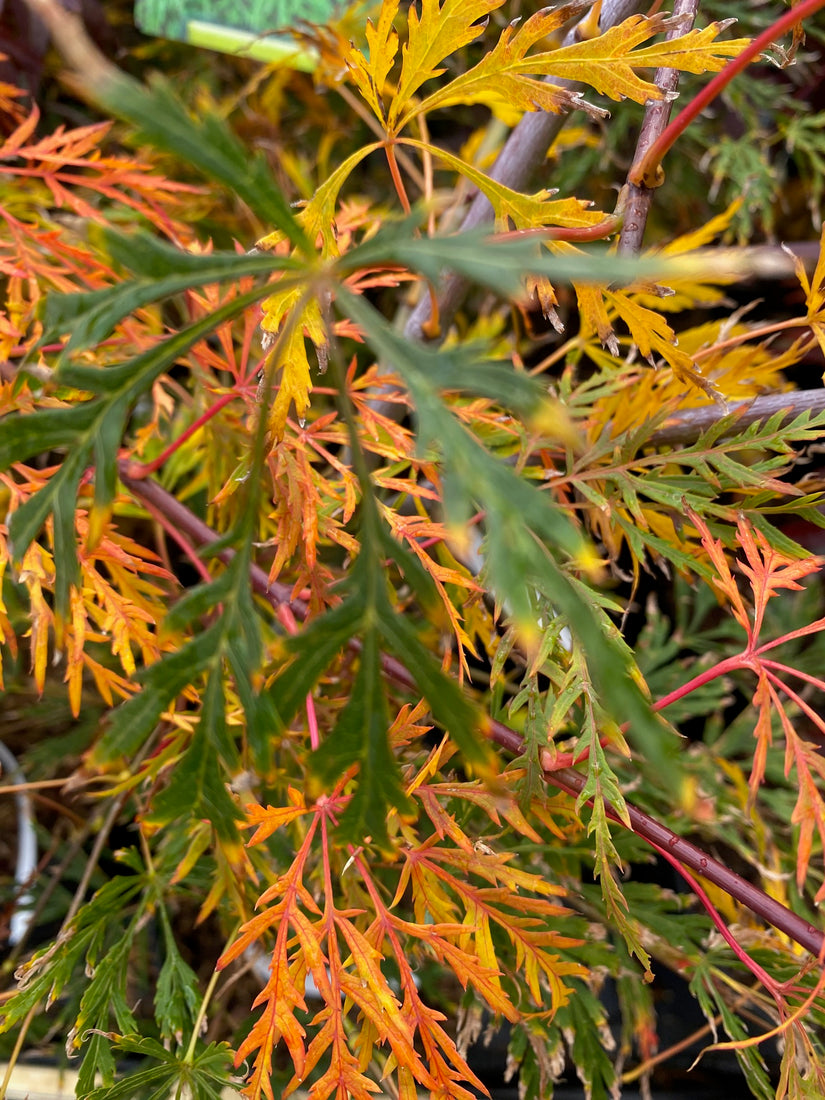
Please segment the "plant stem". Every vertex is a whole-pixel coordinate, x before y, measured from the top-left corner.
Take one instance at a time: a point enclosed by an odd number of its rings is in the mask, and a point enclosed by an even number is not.
[[[631,168],[628,179],[632,182],[648,188],[655,188],[663,183],[663,176],[660,171],[661,161],[679,137],[696,117],[723,91],[727,84],[766,48],[789,29],[825,6],[825,0],[804,0],[787,11],[769,27],[752,41],[739,56],[733,60],[685,107]]]
[[[189,1065],[193,1062],[198,1038],[200,1034],[208,1006],[222,972],[215,967],[210,978],[199,1007],[196,1019],[193,1024],[192,1034],[183,1061]],[[241,922],[238,922],[227,938],[224,950],[233,942],[241,926]]]
[[[398,166],[395,153],[395,142],[388,142],[385,146],[385,151],[391,176],[400,202],[405,215],[411,214],[411,207],[403,181]]]
[[[159,470],[174,453],[193,435],[203,427],[226,406],[238,398],[238,393],[234,391],[221,396],[158,455],[151,461],[143,463],[133,462],[130,467],[131,476],[135,478],[145,477]]]
[[[35,1014],[40,1007],[39,1002],[35,1002],[30,1009],[21,1025],[2,1081],[0,1085],[0,1100],[5,1100],[11,1080],[11,1076],[20,1054],[28,1031]]]
[[[717,663],[657,701],[652,708],[657,713],[662,710],[714,680],[730,673],[750,666],[747,654],[741,652],[735,655]]]
[[[715,1033],[715,1029],[722,1021],[721,1015],[717,1015],[709,1022],[705,1024],[681,1040],[658,1052],[629,1071],[622,1074],[621,1081],[623,1085],[630,1084],[649,1073],[655,1066],[668,1061],[676,1055],[702,1041],[706,1035]]]
[[[634,164],[642,160],[664,131],[670,115],[680,76],[678,69],[668,68],[659,68],[653,82],[664,94],[661,100],[648,102],[637,145]],[[653,193],[651,189],[628,180],[625,202],[625,219],[618,245],[618,253],[635,255],[640,251]],[[665,40],[669,41],[691,30],[695,21],[699,0],[675,0],[673,11],[674,24],[667,33]]]
[[[625,802],[633,831],[654,846],[669,851],[674,858],[694,870],[770,924],[819,958],[825,950],[825,936],[822,931],[784,906],[703,851],[629,803]],[[585,787],[586,777],[570,768],[547,774],[547,781],[577,797]],[[611,819],[621,825],[621,817],[607,804],[606,809]]]

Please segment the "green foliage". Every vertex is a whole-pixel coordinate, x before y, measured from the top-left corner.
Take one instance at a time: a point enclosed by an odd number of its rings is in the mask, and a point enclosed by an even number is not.
[[[776,190],[795,172],[807,182],[806,216],[816,221],[825,175],[816,119],[746,76],[723,100],[752,138],[743,142],[706,117],[687,132],[701,156],[668,155],[668,179],[687,189],[678,210],[654,194],[655,247],[638,257],[593,242],[620,233],[634,197],[624,189],[616,211],[589,208],[625,181],[621,147],[659,91],[649,74],[664,65],[693,74],[693,90],[747,46],[713,22],[671,37],[661,13],[602,28],[583,2],[534,13],[518,27],[499,0],[428,0],[408,11],[387,0],[354,46],[341,25],[317,33],[318,81],[285,71],[257,72],[234,106],[212,103],[198,72],[180,99],[170,78],[140,83],[108,68],[89,94],[144,150],[126,157],[103,127],[32,137],[37,120],[9,100],[15,124],[0,162],[27,168],[4,178],[2,425],[0,429],[0,651],[10,699],[65,691],[64,722],[103,712],[83,739],[47,742],[82,755],[61,769],[96,807],[87,819],[71,808],[48,856],[58,877],[97,834],[73,904],[64,885],[58,907],[40,880],[20,888],[59,910],[61,933],[20,965],[0,1026],[10,1038],[48,1011],[80,1060],[80,1098],[248,1095],[366,1096],[387,1079],[400,1096],[468,1097],[481,1086],[462,1046],[485,1012],[511,1024],[510,1065],[525,1097],[547,1097],[566,1072],[599,1098],[654,1070],[656,979],[665,968],[687,978],[710,1027],[728,1035],[753,1095],[803,1096],[825,1085],[821,980],[801,952],[816,946],[815,911],[825,898],[825,724],[818,710],[824,625],[814,559],[795,539],[822,527],[822,478],[793,470],[825,430],[825,414],[800,405],[754,418],[733,403],[791,389],[787,378],[825,345],[825,260],[794,272],[805,305],[791,322],[766,308],[752,324],[729,300],[751,254],[714,252],[720,237],[750,242],[782,218]],[[550,162],[578,196],[516,190],[488,162],[518,112],[578,110],[561,78],[578,81],[618,117],[593,106]],[[451,974],[465,1018],[455,1041],[423,974]],[[489,198],[496,227],[455,229],[469,182]],[[634,880],[635,869],[654,860],[681,873],[688,893]],[[747,1041],[751,1020],[781,1035],[785,1053],[775,1067]],[[688,858],[687,841],[732,855],[754,885],[749,890],[711,857]],[[39,745],[23,760],[36,782],[55,759]],[[44,195],[74,212],[62,233]],[[427,300],[435,307],[421,331],[408,317]],[[619,1020],[609,1018],[604,980],[618,996]],[[467,291],[453,324],[450,287]],[[567,21],[584,18],[577,35],[561,43]],[[763,4],[742,33],[760,31]],[[196,172],[199,190],[171,180]],[[793,324],[796,343],[774,343]]]

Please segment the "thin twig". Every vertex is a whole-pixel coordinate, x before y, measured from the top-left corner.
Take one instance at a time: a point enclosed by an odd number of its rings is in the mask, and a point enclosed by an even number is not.
[[[660,100],[650,101],[647,105],[637,144],[634,163],[640,161],[666,128],[678,86],[680,74],[676,68],[659,68],[653,81],[664,95]],[[625,193],[624,222],[618,245],[618,253],[628,255],[635,255],[640,252],[653,192],[645,184],[638,185],[628,181]],[[674,21],[667,33],[666,40],[671,40],[691,30],[697,14],[699,0],[675,0],[673,12]]]
[[[140,501],[149,504],[164,515],[182,534],[198,545],[203,546],[218,540],[218,534],[197,517],[184,505],[151,478],[134,479],[129,473],[130,463],[122,459],[118,464],[119,477],[125,487]],[[287,604],[298,619],[306,618],[308,608],[304,601],[291,598],[291,587],[275,582],[270,582],[265,570],[253,564],[249,570],[253,589],[272,603]],[[215,556],[226,564],[235,557],[235,551],[224,547]]]

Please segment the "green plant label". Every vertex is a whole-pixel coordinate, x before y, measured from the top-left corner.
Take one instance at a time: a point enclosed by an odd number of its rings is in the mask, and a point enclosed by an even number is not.
[[[341,0],[135,0],[135,23],[144,34],[184,41],[192,45],[262,61],[276,61],[293,68],[308,71],[315,67],[316,58],[313,50],[300,44],[283,32],[299,22],[322,23],[347,5]]]

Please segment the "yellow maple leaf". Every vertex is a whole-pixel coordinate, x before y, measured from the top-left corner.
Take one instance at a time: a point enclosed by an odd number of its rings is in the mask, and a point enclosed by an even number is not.
[[[547,51],[527,57],[528,51],[538,43],[544,41],[587,5],[580,3],[571,3],[558,8],[540,10],[519,27],[515,21],[505,28],[494,48],[485,55],[480,62],[420,102],[404,104],[410,97],[402,80],[390,111],[390,119],[397,133],[415,116],[460,103],[465,104],[483,103],[493,108],[504,107],[528,111],[542,110],[557,113],[576,105],[583,105],[579,94],[563,87],[546,83],[537,75],[543,72],[541,59],[551,58],[558,51]],[[478,18],[476,6],[464,3],[463,7],[466,23]],[[433,15],[436,21],[446,8]],[[470,27],[477,33],[480,28]],[[439,75],[434,71],[428,75]]]
[[[692,30],[677,38],[659,42],[633,52],[633,66],[669,67],[696,74],[719,71],[724,67],[728,59],[737,56],[750,44],[750,39],[745,38],[717,41],[718,36],[734,19],[710,23],[706,27]]]
[[[341,189],[355,167],[371,153],[382,146],[378,143],[373,143],[358,150],[344,161],[317,190],[313,197],[307,204],[298,219],[306,232],[309,241],[317,241],[320,237],[321,256],[325,259],[338,256],[340,252],[336,227],[337,201]]]
[[[701,30],[695,30],[672,40],[636,49],[640,44],[666,28],[665,16],[659,15],[648,17],[636,15],[604,31],[601,35],[565,46],[550,53],[529,56],[522,64],[525,70],[582,82],[614,100],[628,98],[643,104],[649,100],[662,100],[663,94],[655,84],[640,77],[634,69],[665,66],[694,73],[717,71],[723,67],[727,59],[737,55],[749,45],[749,39],[738,39],[721,42],[714,41],[727,22],[713,23]]]
[[[306,338],[318,349],[324,348],[327,343],[319,302],[314,298],[307,301],[305,291],[299,286],[290,285],[282,289],[278,288],[263,303],[264,316],[260,327],[275,338],[272,354],[277,355],[277,361],[265,369],[281,371],[277,392],[268,415],[268,428],[275,441],[282,439],[290,407],[294,402],[296,415],[302,421],[309,407],[309,395],[312,389],[311,367],[307,353]]]
[[[404,138],[400,143],[427,152],[465,177],[487,197],[493,209],[496,224],[500,227],[509,227],[510,221],[519,229],[542,227],[550,225],[572,227],[596,225],[605,219],[604,212],[590,209],[590,202],[574,198],[554,199],[552,190],[541,190],[529,196],[510,188],[489,176],[473,165],[445,150],[413,139]]]
[[[485,26],[485,16],[502,6],[503,0],[474,0],[473,4],[464,0],[446,0],[441,6],[438,0],[422,0],[420,16],[414,5],[409,8],[407,41],[402,51],[402,66],[397,88],[388,112],[387,123],[389,131],[396,134],[401,127],[399,120],[403,110],[424,83],[442,74],[444,70],[441,66],[445,59],[473,41],[481,34]],[[389,0],[395,7],[396,0]]]
[[[54,566],[51,557],[46,550],[37,543],[32,543],[24,555],[18,579],[28,587],[31,610],[30,615],[31,625],[28,634],[31,639],[31,664],[38,692],[42,694],[45,687],[48,651],[49,628],[54,628],[57,635],[57,625],[53,612],[43,592],[44,587],[51,590],[54,584]],[[56,646],[62,644],[62,637],[56,640]]]
[[[805,294],[805,300],[807,308],[807,320],[820,346],[825,354],[825,226],[820,237],[820,248],[818,260],[811,280],[809,280],[803,263],[798,257],[793,256],[795,271]]]
[[[660,313],[642,306],[632,295],[620,292],[604,291],[607,303],[614,306],[616,311],[627,326],[641,354],[653,364],[655,351],[672,370],[678,379],[695,387],[710,398],[717,400],[720,396],[717,389],[699,371],[692,357],[676,345],[676,335]]]
[[[384,86],[398,51],[398,35],[392,24],[398,9],[398,0],[382,3],[377,24],[368,19],[366,34],[368,49],[367,56],[352,45],[344,58],[351,79],[378,118],[384,122],[384,112],[382,96]]]
[[[642,293],[636,296],[640,303],[659,312],[678,312],[689,308],[724,303],[724,291],[720,288],[737,281],[739,275],[734,271],[721,270],[719,264],[710,269],[705,263],[694,272],[682,278],[668,275],[667,286],[674,293],[669,297],[658,297]],[[655,256],[680,257],[711,245],[727,230],[733,218],[744,202],[744,198],[738,197],[724,211],[710,219],[695,230],[682,235],[660,247],[647,251],[647,255]]]
[[[340,248],[337,221],[339,215],[338,198],[343,186],[356,166],[371,153],[382,147],[382,143],[372,143],[359,149],[339,165],[335,170],[319,187],[300,212],[297,218],[310,241],[317,242],[322,260],[340,256]],[[287,237],[277,229],[255,242],[257,248],[266,251],[284,250]]]

